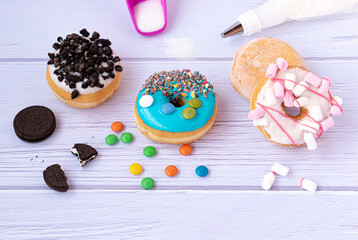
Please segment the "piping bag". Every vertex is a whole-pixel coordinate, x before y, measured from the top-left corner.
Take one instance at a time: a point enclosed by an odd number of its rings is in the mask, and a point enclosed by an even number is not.
[[[278,25],[287,22],[294,20],[308,20],[323,17],[339,14],[358,12],[358,0],[269,0],[254,10],[249,10],[240,15],[235,23],[227,29],[221,34],[224,38],[231,35],[240,34],[248,36],[261,31],[263,29]]]

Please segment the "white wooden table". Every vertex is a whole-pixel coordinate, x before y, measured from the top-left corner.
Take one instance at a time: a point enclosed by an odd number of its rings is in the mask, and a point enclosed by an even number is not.
[[[222,39],[220,34],[241,12],[259,5],[264,1],[168,0],[168,27],[161,35],[150,37],[139,36],[134,30],[124,0],[86,1],[15,0],[0,2],[0,192],[0,239],[219,239],[358,239],[358,80],[358,16],[344,16],[305,22],[293,22],[266,30],[252,37],[236,37]],[[333,79],[332,92],[344,98],[344,114],[336,120],[336,126],[328,131],[318,142],[318,150],[310,152],[305,148],[289,149],[276,146],[268,142],[246,117],[250,106],[232,89],[229,79],[232,58],[239,47],[251,39],[261,36],[275,37],[286,41],[305,57],[308,68],[322,76],[328,76]],[[208,134],[193,144],[194,150],[190,156],[180,156],[178,146],[151,142],[135,128],[133,111],[135,98],[144,79],[157,70],[183,69],[200,70],[214,84],[219,105],[216,122]],[[112,41],[114,50],[122,59],[124,69],[122,82],[118,92],[109,101],[94,109],[80,110],[65,105],[52,94],[45,81],[47,54],[56,38],[84,28],[99,33]],[[40,143],[32,144],[23,142],[15,136],[12,126],[13,118],[20,109],[35,104],[47,105],[56,113],[58,127],[50,138]],[[43,181],[42,172],[46,167],[58,162],[66,173],[71,190],[66,193],[60,193],[50,190]],[[174,59],[167,54],[167,38],[189,38],[195,43],[195,56],[191,59]],[[120,144],[110,147],[104,143],[105,136],[111,133],[110,124],[118,119],[125,124],[125,130],[134,134],[135,141],[128,145]],[[73,144],[83,142],[93,145],[101,153],[94,161],[82,168],[69,150]],[[291,171],[288,177],[279,177],[271,191],[263,191],[260,186],[263,176],[275,161],[290,166]],[[302,176],[317,181],[320,190],[314,195],[299,189],[298,183]],[[156,185],[153,190],[141,190],[140,180],[147,176],[155,179]],[[143,158],[142,149],[148,145],[154,145],[159,153],[152,159]],[[144,171],[142,175],[134,176],[129,173],[128,168],[133,161],[142,164]],[[206,165],[210,171],[208,178],[198,178],[193,171],[197,165]],[[179,174],[171,179],[164,174],[164,168],[172,163],[178,167]]]

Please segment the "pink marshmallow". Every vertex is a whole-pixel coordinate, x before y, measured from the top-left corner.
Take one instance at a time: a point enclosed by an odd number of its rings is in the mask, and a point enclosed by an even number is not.
[[[320,122],[320,124],[323,130],[324,131],[328,130],[330,127],[334,126],[335,123],[332,117],[329,117],[324,120]]]
[[[334,105],[334,107],[333,105],[331,109],[331,113],[333,116],[337,116],[341,115],[342,111],[341,110],[338,106]]]
[[[267,69],[266,76],[267,77],[271,79],[275,77],[278,69],[278,66],[275,64],[270,64]]]
[[[286,91],[284,95],[284,105],[287,107],[293,107],[294,98],[291,92],[292,91]]]
[[[288,65],[288,64],[284,58],[280,57],[279,57],[276,62],[276,63],[278,66],[278,67],[281,71],[285,71],[287,69]]]
[[[304,82],[305,81],[311,85],[315,87],[319,87],[321,83],[322,79],[316,75],[310,72],[305,76]]]
[[[276,81],[273,86],[274,92],[276,97],[280,98],[284,98],[284,88],[282,84],[280,82]]]
[[[263,117],[264,115],[264,109],[263,111],[262,107],[257,107],[257,108],[253,110],[248,113],[248,118],[252,120],[256,120]]]
[[[320,86],[318,90],[319,93],[323,94],[327,92],[331,84],[331,80],[328,78],[324,77],[323,79],[322,77],[322,81]]]

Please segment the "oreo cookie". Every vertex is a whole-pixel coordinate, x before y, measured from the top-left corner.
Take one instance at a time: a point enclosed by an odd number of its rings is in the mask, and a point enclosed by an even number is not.
[[[80,164],[81,167],[88,163],[90,161],[94,159],[98,154],[98,153],[94,148],[89,145],[85,144],[76,144],[71,148],[71,152],[79,158]]]
[[[29,142],[39,142],[44,140],[52,134],[55,129],[56,125],[56,119],[54,114],[49,108],[42,106],[30,106],[20,111],[15,117],[13,122],[13,126],[16,134],[21,140]]]
[[[69,187],[67,183],[67,177],[66,177],[64,172],[59,164],[55,164],[45,168],[47,169],[43,171],[43,177],[47,185],[51,188],[56,191],[62,192],[66,192],[67,191]]]

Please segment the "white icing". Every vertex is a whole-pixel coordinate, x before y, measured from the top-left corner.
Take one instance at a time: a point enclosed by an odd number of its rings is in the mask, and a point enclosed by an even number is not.
[[[59,68],[60,67],[55,67],[54,64],[49,64],[48,67],[49,73],[52,80],[55,84],[58,87],[70,93],[74,90],[76,89],[79,93],[80,95],[84,95],[94,93],[99,91],[103,89],[109,85],[113,80],[113,78],[108,78],[104,80],[100,73],[99,78],[99,82],[105,86],[102,88],[96,87],[92,87],[88,86],[86,89],[82,88],[82,82],[77,82],[76,84],[76,88],[71,89],[65,82],[66,78],[61,82],[58,80],[58,76],[54,73],[55,70]],[[104,67],[108,66],[104,61],[101,65]],[[120,63],[118,62],[114,63],[114,67]],[[71,72],[69,73],[76,74],[80,74],[77,72]],[[53,53],[57,54],[60,50],[57,50]],[[118,74],[115,70],[113,72],[115,75]],[[87,77],[86,79],[85,77],[84,81],[88,81]]]
[[[305,143],[304,138],[304,133],[307,132],[306,128],[302,128],[300,124],[288,119],[280,114],[274,111],[268,109],[269,113],[279,122],[282,127],[292,139],[296,145]],[[331,103],[322,97],[310,91],[306,90],[299,97],[305,97],[309,100],[304,108],[308,110],[307,114],[311,116],[313,111],[319,106],[321,110],[322,118],[324,119],[330,116],[330,112],[332,105]],[[271,136],[271,140],[281,144],[292,144],[292,142],[286,134],[281,129],[278,125],[270,116],[266,111],[263,117],[268,119],[268,123],[267,126],[262,126],[263,129]],[[276,76],[276,78],[281,79],[285,79],[286,74],[289,73],[295,74],[297,83],[303,81],[308,72],[303,70],[299,68],[290,68],[284,71],[279,71]],[[266,83],[262,88],[259,94],[258,94],[256,106],[257,108],[257,102],[267,107],[267,102],[272,102],[272,99],[266,99],[266,93],[265,95],[267,89],[273,88],[274,82],[268,79]],[[277,102],[270,107],[284,114],[285,113],[281,106],[283,99],[281,98],[276,98]],[[313,120],[306,116],[298,122],[308,121],[314,123]],[[318,91],[318,87],[310,86],[310,89],[316,92]],[[329,95],[327,91],[326,93],[322,94],[329,99]],[[313,137],[317,138],[316,132]]]

